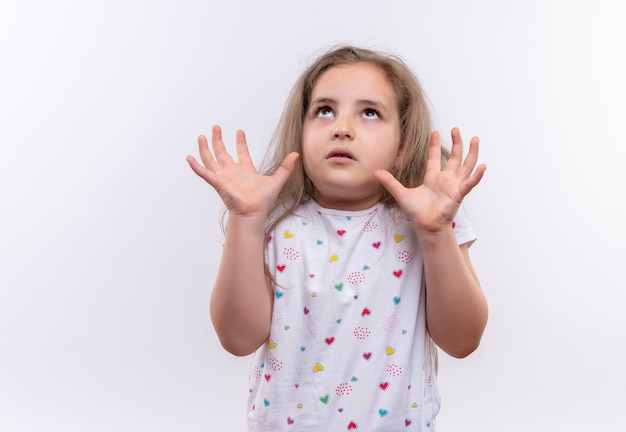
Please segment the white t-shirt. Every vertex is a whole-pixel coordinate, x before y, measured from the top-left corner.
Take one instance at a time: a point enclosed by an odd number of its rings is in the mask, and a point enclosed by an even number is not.
[[[321,432],[346,431],[433,431],[440,403],[436,382],[437,350],[426,331],[423,269],[423,260],[412,224],[397,212],[378,204],[367,210],[352,212],[326,209],[310,201],[280,223],[268,237],[267,262],[276,280],[272,323],[269,341],[253,355],[248,410],[248,430],[256,432],[301,431]],[[459,244],[472,242],[476,238],[461,209],[455,218],[454,229]]]

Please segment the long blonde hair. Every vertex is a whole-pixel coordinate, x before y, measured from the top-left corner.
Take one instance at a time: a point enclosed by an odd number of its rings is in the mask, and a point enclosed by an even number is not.
[[[266,175],[274,173],[288,154],[295,151],[302,154],[302,138],[305,115],[309,107],[311,94],[316,82],[323,73],[332,67],[363,62],[379,67],[385,74],[395,93],[400,122],[400,130],[401,136],[398,163],[390,171],[405,187],[418,187],[422,182],[424,176],[432,124],[430,112],[420,83],[405,62],[397,56],[351,46],[341,46],[325,53],[305,70],[295,84],[288,98],[280,121],[272,139],[261,172]],[[295,169],[281,191],[273,208],[275,214],[267,232],[271,232],[275,225],[287,216],[293,213],[300,204],[313,198],[313,185],[305,172],[301,158],[299,158]],[[397,207],[397,203],[385,189],[381,202],[390,207]]]

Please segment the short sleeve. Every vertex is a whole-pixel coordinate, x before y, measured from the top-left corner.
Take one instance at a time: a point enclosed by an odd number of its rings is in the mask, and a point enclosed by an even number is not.
[[[453,222],[453,229],[459,245],[468,244],[469,247],[476,240],[476,236],[472,227],[467,217],[466,211],[462,205],[457,212]]]

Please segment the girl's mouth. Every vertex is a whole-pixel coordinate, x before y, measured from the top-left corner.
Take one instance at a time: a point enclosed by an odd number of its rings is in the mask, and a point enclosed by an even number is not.
[[[356,159],[352,153],[344,149],[337,149],[332,151],[328,154],[327,159],[344,160],[352,160],[356,161]]]

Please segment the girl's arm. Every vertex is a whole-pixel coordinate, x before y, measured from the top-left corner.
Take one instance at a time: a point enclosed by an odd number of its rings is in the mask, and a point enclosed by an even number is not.
[[[426,171],[423,184],[416,188],[409,189],[400,184],[391,174],[385,171],[377,171],[375,175],[394,197],[414,226],[423,255],[426,284],[426,318],[430,335],[437,345],[453,357],[465,357],[475,350],[479,343],[487,321],[487,303],[470,260],[467,245],[458,246],[451,224],[463,199],[480,181],[486,168],[483,164],[475,168],[478,157],[478,138],[472,138],[467,157],[463,161],[463,146],[459,130],[455,127],[452,131],[452,147],[450,157],[443,170],[440,166],[441,148],[438,132],[432,134]]]
[[[236,355],[249,355],[269,338],[273,300],[273,291],[264,270],[265,226],[270,209],[287,179],[293,170],[298,155],[294,153],[287,156],[277,171],[272,176],[260,176],[252,164],[243,131],[237,131],[237,163],[226,151],[219,126],[214,126],[212,130],[212,143],[214,155],[209,150],[206,137],[202,136],[198,138],[200,156],[203,164],[198,163],[191,155],[186,159],[194,172],[208,182],[218,193],[229,211],[221,262],[211,298],[210,308],[212,321],[220,341],[226,350]]]
[[[264,271],[264,241],[265,217],[251,217],[231,216],[228,220],[220,265],[211,298],[210,307],[211,318],[221,344],[230,353],[241,356],[250,354],[269,338],[273,300],[273,291]]]
[[[424,259],[424,268],[426,284],[426,313],[428,329],[431,337],[440,348],[453,357],[462,358],[472,353],[478,346],[487,321],[487,303],[470,260],[467,244],[458,246],[452,227],[437,234],[430,233],[418,235]]]

